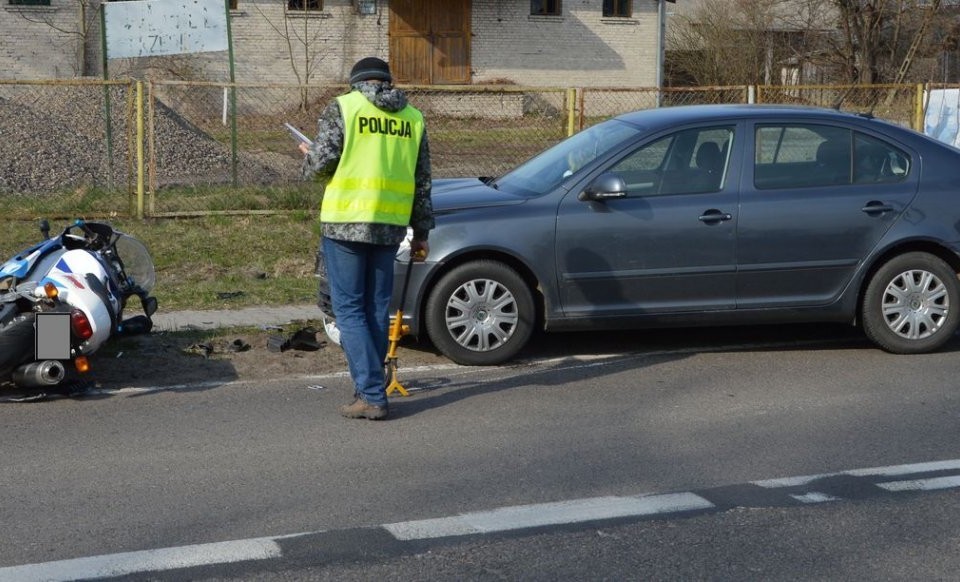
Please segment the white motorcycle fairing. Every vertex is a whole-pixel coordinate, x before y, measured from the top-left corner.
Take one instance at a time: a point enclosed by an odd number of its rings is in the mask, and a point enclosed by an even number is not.
[[[0,264],[0,389],[14,388],[32,390],[48,390],[66,380],[66,364],[71,363],[78,373],[83,374],[91,369],[87,357],[97,351],[114,336],[149,333],[152,328],[151,316],[157,311],[157,300],[149,294],[157,278],[152,259],[142,242],[115,229],[107,223],[86,221],[78,219],[53,238],[49,236],[49,222],[41,219],[40,230],[45,239]],[[124,311],[131,296],[139,299],[144,314],[125,318]]]
[[[91,354],[103,344],[112,334],[117,324],[116,317],[120,310],[120,301],[116,286],[102,263],[96,256],[85,250],[68,250],[63,253],[45,276],[40,281],[37,289],[41,289],[45,283],[52,282],[58,289],[61,300],[82,311],[86,316],[94,334],[79,345],[79,353]]]

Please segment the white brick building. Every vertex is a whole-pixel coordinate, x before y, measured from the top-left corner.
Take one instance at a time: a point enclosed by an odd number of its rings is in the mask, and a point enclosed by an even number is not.
[[[650,87],[656,85],[658,0],[236,0],[230,15],[237,83],[343,83],[354,61],[373,54],[389,61],[400,84],[484,84],[507,83],[528,86],[563,87]],[[29,80],[101,75],[99,0],[0,0],[0,78]],[[110,78],[147,70],[154,76],[216,81],[229,80],[227,52],[138,59],[114,59],[109,62]],[[81,34],[80,17],[86,16],[87,35]]]
[[[0,0],[0,72],[0,79],[26,79],[69,78],[77,76],[80,69],[79,62],[81,58],[82,36],[76,31],[81,17],[76,0],[53,0],[52,6],[13,6],[9,4],[10,0]]]

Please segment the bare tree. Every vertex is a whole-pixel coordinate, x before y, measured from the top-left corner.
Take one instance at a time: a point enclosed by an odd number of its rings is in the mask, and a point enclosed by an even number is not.
[[[834,33],[821,36],[818,63],[823,69],[833,71],[831,80],[839,83],[858,84],[897,83],[927,80],[932,68],[928,67],[911,74],[919,59],[936,60],[941,52],[950,46],[951,31],[956,31],[956,19],[952,11],[945,9],[941,0],[830,0],[836,20]]]
[[[911,80],[910,72],[920,57],[934,57],[955,44],[960,32],[955,14],[943,8],[940,0],[709,0],[702,0],[696,7],[679,14],[671,21],[668,62],[673,71],[681,71],[687,81],[702,85],[729,84],[828,82],[846,84],[902,83]]]
[[[826,26],[824,5],[831,0],[805,0],[801,2],[790,0],[702,0],[690,8],[679,12],[671,22],[668,38],[668,62],[672,70],[698,85],[777,84],[785,81],[784,76],[789,75],[794,83],[803,77],[808,59],[810,38]]]
[[[762,78],[762,72],[757,64],[764,60],[765,49],[742,25],[742,17],[735,2],[730,0],[702,0],[697,8],[675,14],[671,19],[666,41],[668,57],[667,62],[674,83],[681,76],[686,84],[701,86],[754,83]],[[760,0],[759,4],[764,4],[767,0]]]
[[[323,48],[321,20],[306,17],[295,19],[296,25],[292,24],[293,20],[287,17],[288,0],[274,0],[280,5],[280,19],[273,18],[257,4],[253,5],[262,18],[277,34],[285,44],[286,54],[291,70],[299,85],[303,87],[311,81],[319,67]],[[307,110],[308,102],[308,93],[305,88],[301,88],[299,106],[301,111]],[[306,6],[306,0],[302,3]]]
[[[849,83],[870,84],[881,81],[891,73],[887,65],[901,44],[904,33],[906,15],[903,11],[903,1],[889,2],[882,0],[836,0],[840,34],[826,40],[832,50],[827,53],[829,63],[831,59],[841,73],[844,81]]]

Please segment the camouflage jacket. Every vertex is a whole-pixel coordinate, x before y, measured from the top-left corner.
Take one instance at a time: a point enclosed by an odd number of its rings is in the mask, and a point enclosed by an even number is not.
[[[316,180],[325,184],[332,178],[342,154],[344,142],[344,122],[338,102],[334,99],[324,110],[318,122],[318,135],[303,160],[301,172],[304,180]],[[429,232],[434,226],[431,190],[432,179],[428,139],[425,131],[421,142],[415,174],[415,192],[410,224],[416,240],[427,240]],[[373,223],[322,223],[321,228],[322,235],[331,239],[389,245],[398,244],[406,237],[407,229],[402,226]],[[408,103],[405,93],[388,83],[361,82],[353,85],[353,90],[359,91],[376,106],[387,111],[398,111],[404,108]]]

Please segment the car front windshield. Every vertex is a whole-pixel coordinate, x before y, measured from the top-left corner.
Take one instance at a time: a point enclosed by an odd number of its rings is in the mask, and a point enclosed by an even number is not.
[[[570,137],[534,157],[498,179],[494,183],[495,188],[513,191],[522,191],[531,195],[540,195],[552,190],[562,182],[627,140],[637,135],[641,128],[613,119],[593,126]]]

